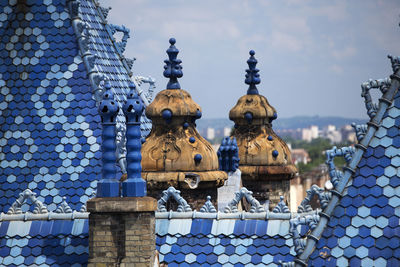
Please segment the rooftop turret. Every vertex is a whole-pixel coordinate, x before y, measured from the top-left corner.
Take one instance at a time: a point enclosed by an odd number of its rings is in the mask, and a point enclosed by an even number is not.
[[[227,178],[227,174],[219,169],[217,154],[209,143],[197,132],[195,122],[202,115],[200,106],[194,102],[189,93],[181,88],[178,79],[183,76],[181,60],[177,59],[179,51],[175,46],[176,40],[172,37],[169,41],[170,45],[166,52],[169,58],[165,61],[164,76],[169,79],[166,89],[157,94],[154,100],[146,109],[146,114],[153,122],[152,130],[143,145],[142,154],[143,178],[147,180],[149,194],[158,198],[162,191],[172,186],[181,190],[183,195],[195,208],[197,204],[192,201],[207,197],[207,193],[211,195],[215,204],[216,198],[216,188],[222,185]]]

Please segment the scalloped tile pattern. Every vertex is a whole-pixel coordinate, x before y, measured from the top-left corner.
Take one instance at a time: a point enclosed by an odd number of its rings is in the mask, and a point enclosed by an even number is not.
[[[174,219],[170,220],[164,219],[156,219],[156,247],[159,252],[160,261],[170,266],[278,266],[280,261],[292,261],[295,255],[292,238],[289,234],[289,220],[222,220],[200,219]]]
[[[335,209],[326,229],[317,244],[316,250],[310,255],[309,266],[400,266],[400,227],[399,223],[400,217],[400,134],[399,130],[400,122],[400,92],[397,92],[392,105],[385,114],[379,129],[376,133],[358,165],[356,172],[346,189],[344,195],[339,204]]]
[[[0,266],[72,266],[77,267],[82,266],[86,266],[88,261],[88,219],[76,219],[74,220],[34,221],[6,221],[0,222]]]
[[[19,193],[28,188],[37,193],[38,199],[48,206],[50,212],[55,209],[65,195],[72,209],[79,210],[95,189],[100,172],[100,160],[101,126],[89,79],[78,48],[69,13],[64,1],[27,0],[25,4],[19,4],[14,0],[0,2],[0,79],[0,211],[6,212]],[[82,19],[88,24],[92,34],[90,48],[91,52],[97,55],[96,68],[109,78],[117,99],[121,104],[128,91],[129,73],[124,69],[110,37],[107,33],[93,1],[89,0],[81,0]],[[142,126],[142,134],[147,135],[151,126],[146,118]],[[121,114],[118,120],[125,120]],[[25,204],[23,210],[29,209]]]

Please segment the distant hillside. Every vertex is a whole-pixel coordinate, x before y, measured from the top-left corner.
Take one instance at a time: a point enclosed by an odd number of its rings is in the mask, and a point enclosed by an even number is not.
[[[334,125],[338,127],[354,122],[358,124],[367,123],[366,119],[345,118],[341,117],[331,117],[309,116],[295,116],[297,117],[285,118],[279,118],[273,122],[273,129],[289,129],[306,128],[312,125],[315,125],[319,127],[323,127],[327,125]],[[219,129],[226,127],[233,127],[233,122],[226,118],[218,118],[216,119],[200,119],[196,121],[197,127],[201,131],[209,127]]]

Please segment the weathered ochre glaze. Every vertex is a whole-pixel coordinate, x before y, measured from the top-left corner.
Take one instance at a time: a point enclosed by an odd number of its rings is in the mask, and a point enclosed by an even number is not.
[[[288,179],[292,178],[298,169],[293,165],[290,151],[285,142],[276,135],[272,129],[271,122],[276,116],[276,110],[269,104],[267,99],[261,95],[245,95],[240,98],[235,106],[231,110],[229,116],[235,123],[235,127],[232,134],[236,139],[239,149],[240,167],[243,179],[260,180],[279,179],[284,178]],[[248,122],[245,118],[245,113],[251,113],[253,119]],[[276,157],[271,153],[275,150],[279,153]],[[268,140],[269,135],[273,140]]]
[[[199,105],[195,103],[188,92],[180,89],[167,89],[160,92],[146,109],[146,116],[152,120],[153,124],[152,130],[142,147],[142,166],[143,170],[142,175],[147,182],[149,189],[164,189],[170,185],[185,188],[189,188],[192,186],[190,177],[198,175],[200,182],[196,188],[203,188],[221,186],[227,178],[227,173],[218,170],[218,160],[216,152],[208,142],[196,130],[194,121],[196,116],[201,110]],[[162,113],[165,109],[169,109],[172,114],[171,120],[167,121],[162,117]],[[200,154],[202,158],[200,162],[196,162],[194,158],[196,154]],[[194,137],[194,142],[190,142],[190,137]],[[184,123],[187,123],[186,127],[184,127]]]

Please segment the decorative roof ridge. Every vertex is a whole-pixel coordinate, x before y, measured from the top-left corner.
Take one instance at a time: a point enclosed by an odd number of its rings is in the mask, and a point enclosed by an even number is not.
[[[317,209],[310,212],[300,213],[293,212],[285,213],[276,213],[268,211],[264,212],[256,213],[248,212],[244,211],[231,213],[220,212],[220,211],[213,213],[197,211],[183,212],[170,211],[162,212],[155,212],[155,219],[166,219],[170,220],[185,219],[202,219],[229,220],[227,219],[236,220],[266,220],[264,221],[273,220],[282,220],[289,221],[295,218],[302,217],[319,214],[321,210]]]
[[[214,213],[194,211],[188,212],[178,212],[174,211],[164,212],[155,212],[155,219],[162,219],[176,220],[183,219],[194,219],[237,220],[281,220],[290,221],[291,219],[303,217],[318,214],[321,210],[315,210],[311,212],[299,213],[277,213],[269,212],[255,213],[247,212],[225,213],[219,211]],[[19,214],[10,214],[0,213],[0,222],[9,221],[35,221],[64,220],[89,219],[90,212],[74,211],[70,213],[62,213],[50,212],[43,214],[36,214],[28,212]]]
[[[27,212],[19,214],[10,214],[0,213],[0,222],[9,221],[37,221],[64,220],[87,219],[89,218],[89,212],[84,212],[74,211],[70,213],[58,213],[54,211],[55,212],[50,212],[42,214],[36,214],[29,212]]]
[[[87,72],[88,78],[92,87],[97,106],[100,103],[102,95],[104,92],[104,84],[108,79],[106,76],[99,72],[95,66],[97,56],[89,51],[89,45],[91,41],[90,30],[87,25],[82,19],[79,12],[80,0],[68,0],[67,4],[69,11],[72,25],[78,44],[79,49]],[[135,60],[136,59],[126,59],[121,48],[125,48],[129,34],[129,30],[125,26],[109,25],[106,19],[106,14],[109,13],[104,11],[109,9],[102,8],[97,1],[93,0],[92,1],[99,16],[103,22],[106,30],[122,64],[127,71],[132,82],[136,83],[136,88],[138,88],[141,83],[149,83],[149,89],[147,94],[143,94],[143,90],[136,90],[146,107],[151,101],[155,82],[153,78],[150,77],[146,78],[141,76],[136,79],[136,75],[132,80],[132,73],[131,69]],[[112,34],[116,31],[121,31],[125,33],[121,44],[117,43]]]
[[[102,20],[104,24],[106,31],[109,36],[112,43],[116,50],[120,60],[121,60],[122,64],[127,71],[132,82],[135,83],[137,92],[146,107],[151,103],[155,86],[155,82],[154,78],[150,77],[138,76],[133,76],[132,68],[136,58],[131,59],[127,58],[123,55],[129,36],[129,32],[130,30],[123,25],[121,26],[109,23],[106,19],[112,7],[106,8],[102,7],[97,0],[92,0],[95,6],[99,16]],[[116,41],[113,35],[115,31],[119,31],[124,33],[123,39],[120,43]],[[141,88],[141,83],[148,83],[149,87],[147,93],[143,94],[143,90]]]
[[[77,41],[79,50],[87,72],[87,76],[89,80],[92,87],[93,92],[93,96],[98,106],[102,98],[102,96],[105,90],[103,86],[105,85],[101,86],[101,82],[105,82],[107,78],[102,74],[95,68],[95,64],[97,56],[91,53],[89,49],[90,39],[90,30],[85,22],[81,18],[79,10],[80,0],[68,0],[67,3],[70,15],[72,27],[74,31]]]
[[[378,108],[377,108],[375,116],[372,117],[368,123],[368,128],[363,139],[358,144],[352,158],[348,164],[344,169],[342,178],[338,183],[334,190],[332,190],[332,197],[326,208],[320,214],[320,219],[318,224],[308,236],[313,238],[308,238],[303,251],[294,261],[296,267],[307,266],[307,262],[309,257],[314,250],[317,243],[326,227],[333,212],[338,203],[347,184],[353,175],[367,147],[377,131],[387,109],[391,106],[393,99],[400,87],[400,57],[387,56],[391,59],[392,68],[394,73],[390,76],[391,80],[390,86],[379,100]]]
[[[104,12],[104,8],[100,6],[99,2],[95,0],[91,0],[95,6],[99,16],[102,19],[107,32],[118,54],[123,65],[127,71],[130,77],[134,74],[132,72],[131,70],[133,63],[136,59],[126,59],[121,50],[121,48],[118,44],[113,36],[113,32],[117,29],[115,27],[114,30],[107,20],[106,17],[108,15],[108,11],[107,13]],[[128,29],[122,25],[121,30],[123,26],[123,28]],[[145,102],[146,106],[148,105]]]

